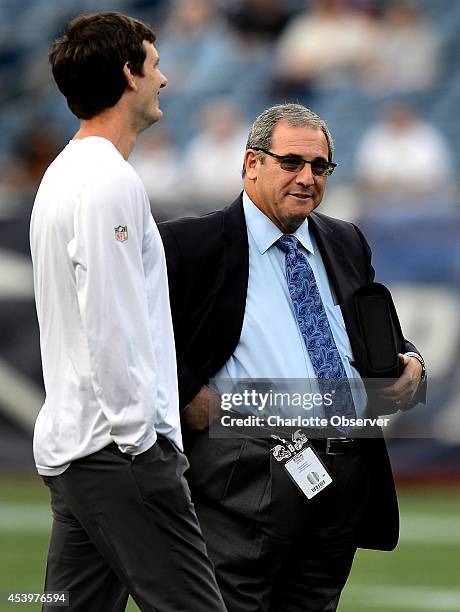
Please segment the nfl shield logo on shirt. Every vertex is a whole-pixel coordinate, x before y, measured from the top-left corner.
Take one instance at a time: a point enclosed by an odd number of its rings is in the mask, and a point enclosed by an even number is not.
[[[128,238],[128,233],[127,226],[124,226],[120,225],[114,228],[116,241],[117,240],[123,242],[127,240]]]

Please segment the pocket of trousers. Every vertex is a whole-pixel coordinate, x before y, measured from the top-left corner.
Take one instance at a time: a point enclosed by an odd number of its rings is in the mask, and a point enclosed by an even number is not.
[[[262,497],[266,489],[267,483],[271,476],[271,469],[270,454],[268,446],[264,440],[250,439],[245,439],[242,444],[238,456],[234,462],[226,484],[223,499],[228,504],[236,505],[243,504],[246,506],[250,506],[249,510],[254,513],[258,512]]]
[[[158,436],[157,442],[149,449],[140,455],[138,459],[134,460],[131,465],[132,473],[143,499],[147,504],[159,508],[165,506],[171,512],[179,511],[191,504],[189,488],[183,475],[188,466],[186,456],[163,436]]]
[[[156,442],[150,447],[146,450],[139,454],[134,456],[131,460],[133,464],[134,463],[141,462],[157,451],[156,446],[158,441],[154,441]]]
[[[208,431],[204,431],[195,441],[189,453],[190,470],[187,476],[195,499],[199,498],[205,501],[219,503],[224,499],[234,471],[243,447],[246,440],[239,438],[211,438]]]

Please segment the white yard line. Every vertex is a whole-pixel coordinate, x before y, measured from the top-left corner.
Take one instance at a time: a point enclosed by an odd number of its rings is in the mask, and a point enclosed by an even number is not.
[[[447,516],[432,514],[407,513],[402,515],[401,520],[401,543],[429,543],[441,545],[456,545],[460,544],[460,516],[447,515]]]
[[[25,502],[21,504],[17,503],[0,502],[0,531],[9,532],[49,531],[51,524],[51,511],[48,504],[40,503],[29,503]]]

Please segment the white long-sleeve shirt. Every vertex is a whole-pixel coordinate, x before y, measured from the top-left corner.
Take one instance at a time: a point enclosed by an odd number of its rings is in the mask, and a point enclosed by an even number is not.
[[[157,432],[167,436],[178,446],[182,447],[179,417],[175,350],[169,302],[166,265],[162,243],[151,214],[147,195],[140,179],[111,142],[98,136],[72,140],[50,166],[44,176],[36,197],[31,222],[31,247],[46,399],[36,421],[34,437],[34,454],[38,472],[43,475],[61,474],[72,461],[95,452],[114,441],[124,453],[137,454],[148,449],[156,441]]]

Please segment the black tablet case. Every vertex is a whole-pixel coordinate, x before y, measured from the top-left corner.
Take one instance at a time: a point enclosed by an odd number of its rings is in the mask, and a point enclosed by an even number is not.
[[[404,352],[404,339],[399,321],[390,291],[381,283],[372,282],[359,289],[355,295],[355,305],[362,338],[365,343],[368,378],[398,378],[400,374],[400,365],[398,353]]]
[[[401,375],[401,365],[399,360],[398,353],[404,353],[404,337],[391,294],[387,287],[380,283],[372,282],[359,289],[355,295],[355,305],[362,338],[365,346],[367,367],[367,376],[365,381],[368,397],[368,409],[371,416],[389,415],[398,411],[398,405],[383,398],[379,393],[380,388],[390,386]]]

